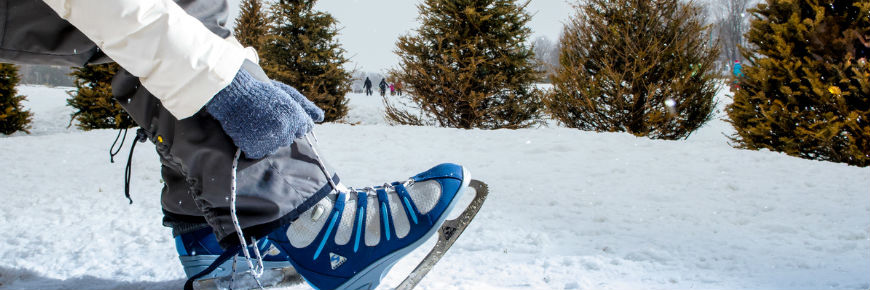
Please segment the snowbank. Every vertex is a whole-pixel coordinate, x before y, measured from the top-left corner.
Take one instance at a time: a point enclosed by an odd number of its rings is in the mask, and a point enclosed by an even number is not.
[[[728,124],[716,119],[686,141],[657,141],[616,133],[595,133],[563,128],[489,131],[383,125],[379,97],[351,95],[351,114],[359,125],[339,124],[318,125],[316,130],[324,156],[335,166],[348,186],[371,185],[404,178],[444,161],[455,162],[469,167],[474,177],[490,183],[492,193],[477,219],[447,255],[420,285],[419,289],[773,289],[870,289],[870,170],[832,163],[804,160],[776,153],[732,149],[727,143]],[[108,148],[117,132],[108,130],[85,132],[65,128],[69,120],[63,89],[22,87],[35,113],[34,134],[0,137],[0,156],[6,166],[0,178],[0,244],[0,289],[154,289],[181,288],[183,276],[169,230],[161,226],[159,165],[151,145],[138,146],[133,161],[132,206],[123,198],[123,161],[108,163]],[[386,277],[381,287],[395,286],[427,250],[422,248],[395,266],[396,270]],[[128,155],[128,142],[119,156]],[[292,289],[308,289],[305,284]]]

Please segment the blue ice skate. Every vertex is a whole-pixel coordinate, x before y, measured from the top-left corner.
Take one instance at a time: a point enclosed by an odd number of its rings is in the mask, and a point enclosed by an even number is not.
[[[186,276],[189,278],[201,272],[210,266],[224,252],[210,227],[207,227],[193,232],[180,235],[175,237],[176,248]],[[284,253],[272,242],[267,239],[261,239],[257,245],[263,257],[264,272],[259,281],[264,286],[274,286],[301,282],[300,278],[288,261],[288,256]],[[245,258],[241,258],[239,262],[234,263],[236,268],[233,273],[233,258],[225,261],[207,275],[197,278],[195,283],[197,289],[205,289],[254,288],[250,279],[250,275],[245,275],[250,269],[247,263],[241,262]],[[235,272],[235,278],[231,275]]]
[[[339,185],[338,189],[303,214],[295,221],[272,232],[268,237],[286,253],[298,273],[312,286],[320,290],[333,289],[374,289],[397,261],[421,245],[436,232],[441,232],[441,238],[436,246],[437,252],[433,250],[411,275],[414,281],[402,284],[398,288],[410,288],[417,283],[443,254],[474,216],[485,198],[486,192],[485,185],[476,181],[477,197],[459,219],[451,221],[439,230],[447,216],[471,181],[469,173],[461,166],[453,164],[441,164],[408,180],[360,190],[346,189]]]

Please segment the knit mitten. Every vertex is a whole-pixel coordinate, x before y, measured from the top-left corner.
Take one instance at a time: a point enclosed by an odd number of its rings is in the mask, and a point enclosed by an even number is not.
[[[291,145],[295,138],[300,138],[312,130],[314,124],[312,119],[303,107],[291,96],[271,83],[258,80],[244,69],[240,69],[231,84],[214,96],[206,106],[208,112],[219,121],[224,131],[232,138],[234,142],[245,154],[246,158],[259,159],[275,152],[278,148]]]

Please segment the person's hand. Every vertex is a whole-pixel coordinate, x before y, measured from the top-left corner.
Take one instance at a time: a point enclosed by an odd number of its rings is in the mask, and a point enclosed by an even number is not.
[[[290,86],[280,82],[272,80],[272,84],[281,89],[286,93],[290,95],[293,99],[297,101],[314,122],[318,123],[324,121],[324,111],[318,107],[304,96],[296,89]]]
[[[277,151],[280,147],[289,146],[294,139],[302,137],[313,129],[313,120],[302,106],[290,95],[270,82],[256,79],[244,69],[240,69],[231,84],[214,96],[206,106],[207,112],[220,122],[223,129],[243,152],[247,158],[259,159]]]

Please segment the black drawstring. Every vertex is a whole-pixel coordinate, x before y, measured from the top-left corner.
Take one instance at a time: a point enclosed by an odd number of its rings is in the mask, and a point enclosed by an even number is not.
[[[140,142],[144,143],[148,139],[144,129],[140,128],[137,131],[136,136],[133,141],[128,158],[125,170],[125,195],[131,205],[133,202],[130,195],[130,186],[132,167],[132,160],[133,154],[136,144]]]
[[[120,151],[121,150],[126,138],[127,134],[127,128],[123,128],[118,131],[118,134],[113,142],[113,143],[110,148],[110,162],[114,164],[114,156],[116,156]],[[116,151],[115,146],[116,145],[119,139],[121,140],[120,146],[119,144]],[[122,131],[124,135],[123,139],[121,139],[120,138]]]
[[[204,270],[197,274],[192,276],[185,282],[184,287],[185,290],[193,290],[193,283],[195,280],[205,276],[212,272],[225,262],[242,251],[242,245],[237,245],[227,249],[210,265]],[[234,273],[230,274],[234,276]]]

